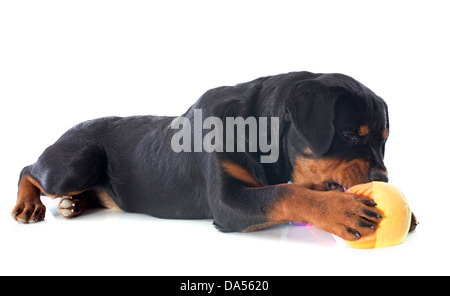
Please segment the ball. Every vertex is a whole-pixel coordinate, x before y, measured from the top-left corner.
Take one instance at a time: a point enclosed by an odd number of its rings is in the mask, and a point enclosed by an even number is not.
[[[363,237],[356,241],[345,241],[351,247],[360,249],[381,248],[388,247],[400,244],[405,241],[410,228],[411,218],[411,211],[404,195],[398,188],[390,184],[382,182],[369,182],[371,183],[360,184],[352,187],[346,192],[364,196],[372,199],[377,205],[376,207],[382,211],[382,218],[375,232],[371,235]]]

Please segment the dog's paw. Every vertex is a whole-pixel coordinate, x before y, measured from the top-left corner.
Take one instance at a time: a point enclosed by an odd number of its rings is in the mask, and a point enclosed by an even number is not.
[[[32,223],[43,221],[45,217],[46,207],[42,203],[39,198],[38,199],[34,199],[18,201],[11,213],[12,217],[18,222],[23,224]]]
[[[60,215],[64,218],[73,218],[78,216],[82,213],[83,213],[86,208],[86,202],[83,200],[74,198],[70,196],[62,196],[60,202],[58,206],[58,211]]]
[[[383,213],[375,207],[376,205],[371,199],[362,196],[335,191],[325,192],[322,199],[314,201],[313,208],[312,222],[315,226],[349,241],[354,241],[359,239],[364,236],[367,236],[375,232],[378,225],[381,221]]]

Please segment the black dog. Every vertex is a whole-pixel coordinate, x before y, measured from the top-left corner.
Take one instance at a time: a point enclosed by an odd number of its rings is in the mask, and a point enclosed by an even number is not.
[[[192,127],[196,124],[196,110],[203,116],[225,121],[229,118],[254,118],[259,131],[263,124],[255,119],[276,118],[276,123],[271,122],[266,130],[276,152],[274,161],[263,162],[261,156],[268,156],[268,151],[254,145],[255,140],[262,139],[262,134],[250,139],[250,121],[245,121],[245,152],[238,152],[239,134],[230,135],[224,124],[216,134],[225,136],[210,142],[218,149],[210,152],[187,139],[178,137],[180,132],[173,126],[181,118],[148,116],[122,118],[112,117],[84,122],[71,129],[45,151],[36,163],[23,169],[20,177],[18,199],[12,214],[16,220],[24,223],[44,220],[45,208],[40,199],[41,193],[54,198],[62,197],[59,207],[60,214],[67,218],[79,216],[89,204],[97,203],[110,208],[119,208],[125,211],[144,213],[157,217],[186,219],[211,218],[218,229],[225,232],[254,230],[291,221],[311,223],[320,228],[348,240],[356,240],[375,231],[382,214],[370,199],[342,192],[353,185],[376,180],[388,182],[387,173],[383,162],[385,145],[389,132],[388,110],[384,101],[356,80],[342,74],[314,74],[307,71],[260,78],[250,82],[230,87],[221,87],[207,91],[183,116]],[[207,131],[194,127],[188,134],[194,141],[204,139]],[[173,143],[185,149],[181,151],[174,151]]]

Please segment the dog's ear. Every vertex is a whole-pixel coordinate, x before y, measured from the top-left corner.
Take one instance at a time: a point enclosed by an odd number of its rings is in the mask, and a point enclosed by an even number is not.
[[[336,102],[339,96],[342,92],[342,88],[326,86],[322,82],[316,81],[305,81],[296,86],[295,90],[290,93],[287,99],[286,110],[301,140],[311,151],[316,156],[321,156],[327,152],[334,137],[335,129],[333,122],[334,118],[334,111]]]

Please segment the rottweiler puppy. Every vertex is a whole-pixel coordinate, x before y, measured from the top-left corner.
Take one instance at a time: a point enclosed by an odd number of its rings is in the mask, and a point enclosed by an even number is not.
[[[261,78],[234,86],[219,87],[208,91],[181,117],[144,116],[103,118],[81,123],[68,131],[42,154],[36,163],[24,168],[20,175],[17,203],[12,212],[13,218],[22,224],[44,220],[45,208],[40,199],[41,193],[53,198],[62,197],[58,210],[64,218],[78,217],[88,206],[97,204],[130,212],[145,213],[156,217],[178,219],[213,219],[215,227],[224,232],[246,232],[288,222],[311,223],[319,228],[351,241],[373,233],[382,217],[374,202],[362,196],[345,193],[347,187],[371,181],[388,181],[387,171],[383,161],[389,130],[388,108],[384,101],[369,89],[351,77],[340,74],[317,74],[306,72],[296,72]]]

